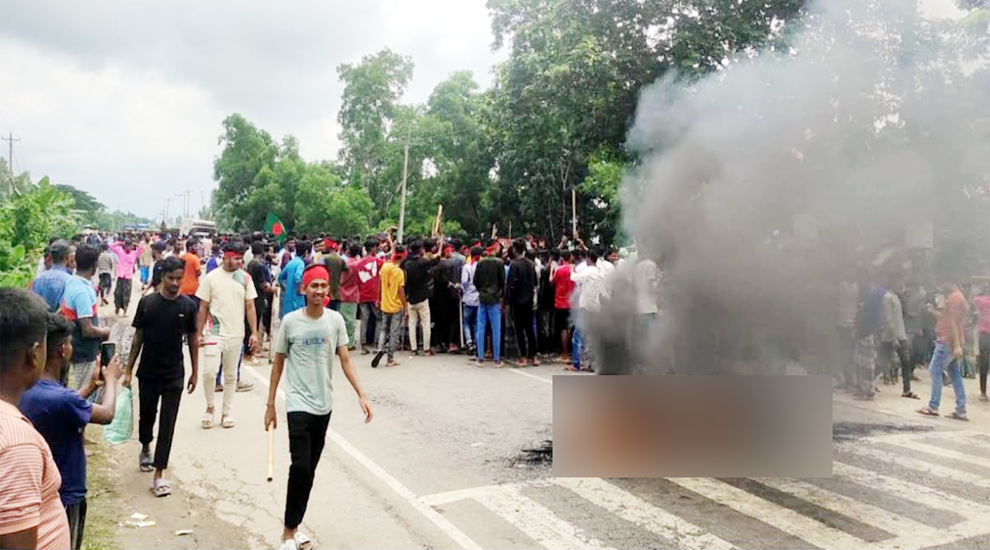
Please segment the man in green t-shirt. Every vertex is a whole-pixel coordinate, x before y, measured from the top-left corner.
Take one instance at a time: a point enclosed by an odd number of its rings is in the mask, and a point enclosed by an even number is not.
[[[283,318],[275,346],[276,354],[272,370],[268,403],[265,415],[266,430],[276,427],[275,397],[282,373],[286,372],[286,412],[291,457],[281,550],[295,550],[308,544],[310,540],[298,530],[305,514],[317,467],[324,446],[333,403],[332,371],[334,354],[339,356],[342,370],[356,392],[367,424],[372,418],[372,412],[348,355],[349,336],[343,317],[337,312],[323,307],[329,292],[329,274],[322,264],[314,264],[304,270],[300,292],[306,298],[306,307],[289,313]]]

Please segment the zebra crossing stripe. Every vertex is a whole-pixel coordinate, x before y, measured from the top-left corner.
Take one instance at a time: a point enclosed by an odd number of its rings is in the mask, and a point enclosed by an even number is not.
[[[470,497],[482,504],[547,549],[603,550],[608,548],[596,539],[586,537],[580,529],[556,516],[552,511],[522,494],[517,486],[503,485],[476,492]]]
[[[825,550],[837,549],[862,548],[869,545],[864,541],[841,530],[831,527],[788,508],[754,495],[748,492],[715,479],[707,478],[668,478],[669,481],[724,506],[753,518],[759,521]]]
[[[726,550],[735,548],[732,544],[710,533],[703,531],[700,527],[649,503],[642,499],[623,490],[600,478],[552,478],[552,483],[570,490],[582,498],[635,525],[672,542],[678,547],[696,549],[717,549]]]
[[[943,492],[931,487],[899,479],[837,461],[833,463],[834,476],[840,476],[864,486],[884,492],[893,494],[930,508],[949,511],[964,517],[969,520],[980,518],[984,520],[990,516],[990,507]]]
[[[898,441],[896,444],[904,448],[905,452],[911,452],[911,450],[921,451],[944,458],[956,460],[990,469],[990,459],[982,458],[969,454],[951,450],[918,441],[911,441],[910,443]]]
[[[950,467],[918,459],[908,455],[888,452],[882,450],[864,447],[849,447],[842,449],[843,453],[860,457],[875,459],[886,463],[899,465],[904,467],[955,481],[971,484],[977,487],[990,488],[990,479],[980,475]]]
[[[765,485],[790,494],[805,501],[861,522],[872,525],[897,537],[897,542],[901,548],[919,548],[936,545],[942,543],[941,530],[932,527],[847,496],[832,492],[815,485],[803,481],[788,479],[771,479],[761,478],[756,480]]]

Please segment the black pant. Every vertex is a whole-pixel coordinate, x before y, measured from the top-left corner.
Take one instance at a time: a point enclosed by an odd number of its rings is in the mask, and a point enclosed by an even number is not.
[[[117,279],[114,299],[115,305],[115,309],[122,309],[126,310],[129,304],[131,293],[131,279],[118,277]]]
[[[161,381],[151,379],[139,381],[139,440],[142,445],[149,445],[153,439],[153,430],[158,410],[159,399],[161,402],[161,417],[159,423],[158,442],[156,446],[153,465],[157,469],[167,469],[180,401],[183,388],[183,378],[173,380]]]
[[[80,502],[65,507],[69,524],[70,538],[70,546],[71,550],[78,550],[81,548],[83,539],[87,507],[87,503],[84,496]]]
[[[908,394],[911,390],[911,377],[913,373],[914,365],[912,364],[908,348],[909,345],[907,340],[903,340],[897,343],[895,350],[895,342],[882,342],[879,349],[879,362],[882,367],[885,378],[893,378],[893,360],[895,353],[899,360],[901,373],[903,393]]]
[[[431,318],[435,324],[433,332],[436,344],[446,349],[452,344],[460,348],[460,340],[459,301],[451,296],[444,295],[436,298],[431,306],[435,306],[431,312]]]
[[[537,349],[537,341],[533,323],[533,308],[530,302],[524,304],[511,306],[512,322],[518,345],[520,358],[535,358]]]
[[[99,295],[101,299],[105,297],[110,291],[112,284],[112,275],[109,273],[99,273]]]
[[[331,415],[315,415],[304,412],[288,412],[287,417],[291,462],[289,472],[284,522],[286,528],[295,529],[300,525],[304,517],[315,476],[315,471],[325,444],[326,434]]]
[[[978,360],[979,370],[980,389],[981,393],[985,395],[987,391],[987,382],[988,370],[990,370],[990,333],[979,332],[979,345],[980,355]]]
[[[264,305],[264,313],[262,316],[262,320],[265,332],[271,336],[272,324],[273,302],[274,298],[273,294],[266,294],[263,299]]]

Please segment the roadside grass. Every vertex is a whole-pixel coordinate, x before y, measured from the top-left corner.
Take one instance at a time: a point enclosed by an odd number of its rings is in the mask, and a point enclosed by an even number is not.
[[[116,549],[116,535],[118,527],[117,518],[120,507],[120,499],[116,489],[117,484],[113,471],[112,463],[109,461],[110,447],[104,439],[102,426],[90,425],[86,429],[87,471],[87,514],[82,548],[86,550]]]

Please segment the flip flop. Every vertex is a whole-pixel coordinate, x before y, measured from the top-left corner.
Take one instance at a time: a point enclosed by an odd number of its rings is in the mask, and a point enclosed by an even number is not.
[[[927,407],[917,410],[919,414],[932,417],[936,417],[940,416],[938,412],[934,411],[933,411]]]
[[[150,472],[154,470],[153,465],[153,461],[150,452],[141,452],[139,459],[139,465],[140,471],[145,472]]]
[[[151,488],[152,491],[156,497],[163,497],[171,495],[171,487],[169,482],[165,478],[155,479]]]
[[[311,540],[307,535],[300,531],[297,531],[294,536],[294,539],[297,545],[300,550],[308,550],[312,548],[312,544]]]
[[[916,399],[920,399],[920,397],[916,394],[912,392],[902,393],[902,397],[907,398]]]
[[[956,420],[963,421],[967,421],[969,420],[967,416],[958,414],[959,413],[953,412],[947,415],[946,414],[946,418],[954,419]]]

